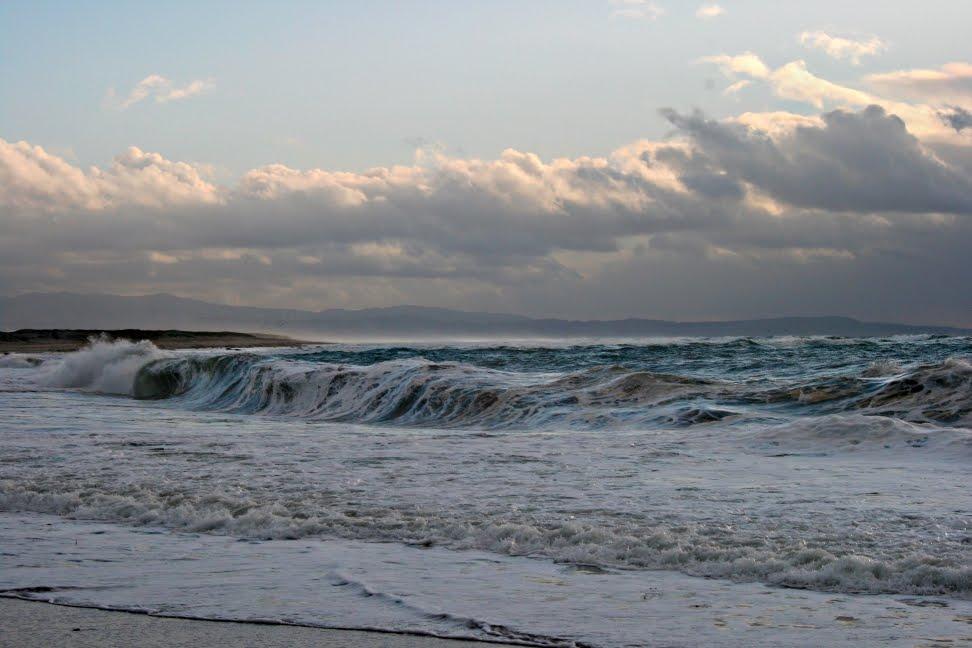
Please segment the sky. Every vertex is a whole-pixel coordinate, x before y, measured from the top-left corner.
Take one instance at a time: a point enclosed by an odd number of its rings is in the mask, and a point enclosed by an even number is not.
[[[828,314],[901,322],[972,326],[972,48],[968,41],[972,4],[961,0],[863,2],[630,0],[364,2],[8,2],[0,4],[0,294],[59,291],[140,294],[164,292],[222,303],[314,309],[410,304],[576,318],[647,317],[702,320]]]

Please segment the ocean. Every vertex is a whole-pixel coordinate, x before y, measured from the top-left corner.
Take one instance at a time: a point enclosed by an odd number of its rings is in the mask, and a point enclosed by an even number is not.
[[[914,645],[922,640],[972,641],[972,338],[922,335],[881,338],[799,337],[333,344],[273,350],[160,351],[150,343],[100,340],[73,354],[0,355],[0,594],[166,615],[385,630],[544,646],[744,645]]]

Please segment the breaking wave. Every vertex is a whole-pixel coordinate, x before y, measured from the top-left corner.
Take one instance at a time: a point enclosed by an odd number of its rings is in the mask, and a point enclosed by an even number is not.
[[[814,378],[729,380],[730,370],[721,377],[683,375],[622,364],[603,364],[550,372],[498,369],[457,360],[433,360],[396,348],[356,359],[368,363],[328,362],[332,357],[353,360],[346,351],[278,357],[249,353],[178,355],[161,351],[149,342],[99,340],[79,351],[39,366],[39,384],[150,399],[166,399],[190,409],[288,417],[319,421],[496,429],[560,426],[588,429],[639,426],[688,426],[771,417],[799,412],[800,416],[855,413],[951,427],[972,427],[972,362],[957,357],[906,369],[892,359],[875,360],[852,373],[824,374]],[[465,350],[451,354],[467,360],[495,357],[500,353]],[[602,360],[611,355],[602,349],[592,356]],[[520,350],[512,354],[535,356],[540,352]],[[546,359],[557,350],[543,349]],[[432,350],[427,354],[436,357],[445,354]]]
[[[972,425],[972,363],[963,358],[948,358],[939,363],[923,365],[905,371],[893,360],[873,363],[858,375],[842,375],[825,377],[804,383],[740,395],[753,402],[790,403],[817,408],[817,413],[831,413],[845,411],[854,411],[866,414],[893,417],[912,422],[967,426]]]
[[[37,367],[43,363],[43,359],[25,355],[17,354],[5,354],[0,356],[0,369],[24,369]]]
[[[912,371],[900,374],[884,382],[876,392],[868,394],[852,403],[855,408],[866,411],[916,421],[930,421],[963,426],[972,425],[972,363],[965,359],[951,358],[939,364],[921,366]]]
[[[107,394],[132,395],[136,375],[141,368],[151,361],[162,357],[163,353],[147,340],[134,343],[127,340],[113,340],[103,337],[90,340],[89,345],[76,352],[67,354],[58,362],[44,363],[38,380],[43,386],[77,388]]]
[[[616,366],[602,366],[556,376],[502,372],[454,362],[435,363],[421,358],[380,362],[369,366],[313,364],[238,354],[205,358],[189,357],[155,360],[137,372],[132,391],[136,398],[154,399],[177,398],[186,406],[197,409],[288,416],[321,421],[498,428],[518,426],[539,427],[553,424],[588,427],[607,427],[633,421],[642,422],[661,416],[651,408],[705,394],[716,386],[712,381],[650,372],[632,372]],[[725,415],[696,409],[678,415],[684,424],[717,420]]]

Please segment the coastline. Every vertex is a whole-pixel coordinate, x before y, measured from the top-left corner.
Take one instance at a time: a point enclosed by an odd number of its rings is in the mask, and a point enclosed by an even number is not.
[[[179,349],[282,347],[295,347],[313,343],[279,335],[228,331],[196,331],[129,329],[110,330],[90,329],[21,329],[13,332],[0,332],[0,354],[17,353],[69,352],[78,350],[87,344],[90,338],[104,335],[114,339],[126,339],[134,342],[149,340],[159,348],[171,350]]]
[[[260,646],[264,648],[286,648],[292,646],[315,646],[326,648],[479,648],[490,643],[469,640],[451,639],[377,631],[330,629],[270,623],[193,619],[159,616],[142,613],[73,606],[13,597],[0,597],[0,644],[7,648],[32,648],[36,646],[69,646],[73,648],[122,648],[132,645],[136,636],[138,645],[146,647],[203,646],[214,648],[237,648],[241,646]]]

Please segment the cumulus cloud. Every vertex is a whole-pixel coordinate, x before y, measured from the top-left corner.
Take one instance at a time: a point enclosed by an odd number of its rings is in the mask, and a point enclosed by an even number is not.
[[[117,157],[106,169],[92,168],[86,171],[72,165],[39,147],[25,142],[10,143],[0,139],[0,203],[10,207],[31,208],[49,211],[82,210],[100,210],[122,206],[160,207],[184,204],[220,202],[220,190],[205,180],[196,166],[182,162],[172,162],[155,153],[146,153],[133,146]]]
[[[213,81],[206,79],[194,80],[183,86],[179,86],[169,79],[157,74],[152,74],[139,81],[125,97],[118,97],[114,89],[109,89],[105,102],[107,106],[120,110],[125,110],[138,103],[152,97],[156,103],[164,103],[181,100],[198,95],[213,88]]]
[[[604,156],[547,159],[511,148],[494,159],[461,158],[423,150],[411,164],[353,172],[268,165],[248,171],[232,187],[213,184],[197,166],[132,148],[102,168],[83,169],[33,144],[0,141],[0,293],[27,290],[81,290],[137,293],[164,290],[212,299],[313,307],[328,305],[361,306],[405,302],[579,316],[642,314],[671,317],[727,317],[778,312],[847,312],[877,317],[901,301],[888,285],[921,291],[912,302],[942,321],[957,321],[971,311],[957,280],[972,280],[967,250],[972,241],[972,188],[968,173],[939,159],[900,119],[879,106],[809,115],[753,113],[718,122],[698,113],[665,110],[675,134],[665,141],[637,140]],[[721,60],[728,70],[769,78],[775,72],[753,57]],[[866,312],[855,311],[863,285],[875,291]],[[915,274],[935,279],[918,287]]]
[[[685,115],[669,110],[664,113],[671,123],[694,139],[699,149],[732,179],[750,183],[773,198],[787,204],[808,208],[856,212],[895,212],[972,214],[972,178],[948,166],[931,155],[907,129],[904,122],[878,106],[870,106],[857,113],[838,110],[822,115],[822,126],[801,125],[775,139],[753,129],[706,119],[699,114]]]
[[[887,73],[873,74],[865,77],[865,82],[879,91],[925,102],[936,103],[972,104],[972,64],[961,62],[952,62],[944,65],[937,69],[921,69],[901,70]]]
[[[815,74],[809,70],[805,61],[797,60],[786,63],[774,69],[769,66],[755,53],[746,52],[736,55],[723,54],[703,57],[696,62],[715,65],[735,84],[729,87],[738,90],[737,78],[741,77],[767,84],[777,97],[808,104],[818,109],[833,107],[858,108],[876,104],[904,119],[908,124],[910,130],[919,136],[945,142],[956,142],[955,131],[944,124],[940,115],[940,107],[933,104],[907,102],[901,93],[890,98],[830,81]]]
[[[701,19],[710,19],[718,17],[725,14],[726,10],[717,3],[708,3],[700,6],[697,10],[695,16]]]
[[[652,21],[656,20],[666,13],[662,7],[650,0],[610,0],[610,4],[614,7],[611,16],[636,19],[644,19]]]
[[[887,47],[886,43],[876,36],[860,38],[837,36],[819,31],[804,31],[798,37],[799,42],[806,47],[821,50],[833,59],[848,59],[855,65],[859,65],[864,56],[874,56],[884,51]]]

